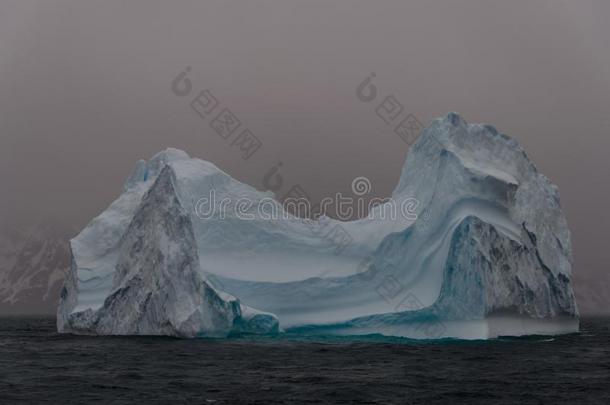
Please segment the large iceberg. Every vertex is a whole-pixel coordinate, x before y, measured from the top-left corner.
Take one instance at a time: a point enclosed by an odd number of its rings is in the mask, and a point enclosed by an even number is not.
[[[578,331],[578,315],[570,278],[572,261],[570,235],[560,204],[557,187],[539,173],[517,142],[488,125],[468,124],[454,112],[428,126],[410,150],[398,184],[390,199],[374,207],[368,217],[345,223],[325,216],[308,220],[287,213],[271,192],[261,192],[237,181],[211,163],[188,156],[185,152],[169,148],[147,161],[140,160],[125,184],[123,194],[71,241],[72,263],[61,296],[57,320],[59,332],[90,334],[136,334],[190,337],[249,333],[378,334],[416,338],[491,338],[503,335],[552,334]],[[392,210],[407,205],[415,215],[391,215]],[[208,206],[203,216],[200,203],[205,200]],[[268,216],[269,210],[282,215]]]

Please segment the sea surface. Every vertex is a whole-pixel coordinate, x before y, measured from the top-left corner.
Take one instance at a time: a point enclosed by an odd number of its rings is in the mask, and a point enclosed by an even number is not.
[[[87,337],[56,334],[54,318],[0,318],[0,404],[106,404],[142,403],[147,404],[368,404],[610,404],[610,318],[582,319],[581,333],[552,337],[505,338],[488,341],[416,341],[376,336],[360,338],[344,338],[288,336],[273,338],[238,337],[224,340],[210,339],[187,340],[155,337]]]

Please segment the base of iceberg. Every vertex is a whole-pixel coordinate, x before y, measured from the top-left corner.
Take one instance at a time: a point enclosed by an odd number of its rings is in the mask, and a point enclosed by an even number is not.
[[[516,142],[487,125],[468,124],[454,112],[428,126],[410,150],[398,184],[392,196],[393,204],[416,201],[417,218],[374,216],[388,208],[388,202],[375,207],[372,217],[346,223],[323,216],[315,221],[289,215],[270,192],[261,192],[237,181],[212,164],[175,149],[163,150],[148,161],[138,162],[120,197],[71,241],[72,264],[61,295],[57,322],[59,333],[115,335],[164,335],[184,337],[220,337],[243,333],[274,334],[284,330],[295,333],[351,335],[376,334],[423,339],[447,338],[482,339],[509,336],[578,332],[578,314],[571,283],[572,259],[570,233],[560,207],[557,187],[539,172]],[[198,202],[214,193],[215,198],[210,215],[200,216]],[[272,219],[261,214],[262,203],[282,213]],[[248,207],[236,207],[244,200],[250,201]]]
[[[399,324],[369,325],[356,325],[349,323],[342,325],[324,325],[289,328],[285,332],[295,335],[318,336],[328,335],[355,336],[381,335],[423,340],[451,338],[449,339],[479,340],[536,335],[556,335],[576,333],[579,331],[579,320],[572,317],[559,317],[551,319],[534,319],[527,316],[505,314],[507,315],[493,315],[477,320],[442,320],[438,319],[411,321]]]

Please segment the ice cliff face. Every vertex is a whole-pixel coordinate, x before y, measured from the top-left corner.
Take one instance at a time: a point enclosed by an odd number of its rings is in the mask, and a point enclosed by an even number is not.
[[[427,127],[410,151],[393,198],[396,203],[415,198],[419,201],[417,220],[365,219],[346,223],[324,217],[314,222],[286,215],[271,220],[252,208],[248,220],[233,215],[239,199],[249,199],[256,208],[263,201],[281,211],[283,207],[267,194],[236,181],[212,164],[170,148],[147,161],[140,161],[126,183],[123,194],[71,242],[72,262],[58,309],[59,332],[107,334],[153,334],[183,336],[224,336],[234,333],[275,333],[279,330],[345,334],[378,333],[419,338],[456,337],[477,338],[534,333],[560,333],[578,330],[578,316],[570,280],[572,258],[569,231],[559,205],[558,189],[535,168],[517,143],[489,126],[468,124],[454,112]],[[215,193],[210,216],[197,215],[197,200]],[[223,211],[217,208],[220,200],[230,201]],[[337,234],[346,242],[337,250]]]
[[[558,189],[545,176],[539,173],[516,141],[485,125],[469,125],[454,112],[436,121],[425,130],[408,157],[398,186],[393,194],[396,200],[414,196],[420,203],[419,217],[413,226],[385,238],[376,252],[377,265],[420,292],[420,299],[430,306],[451,292],[461,302],[467,302],[472,291],[463,288],[477,288],[487,296],[477,304],[473,316],[484,316],[502,311],[515,313],[534,318],[577,317],[577,312],[570,280],[572,258],[570,236],[566,220],[560,208]],[[456,265],[461,263],[461,270],[456,270]]]
[[[100,306],[72,313],[77,302],[73,299],[78,296],[79,280],[74,276],[79,272],[73,270],[63,292],[58,321],[60,330],[101,334],[136,335],[164,335],[185,337],[208,336],[226,336],[234,331],[275,332],[278,326],[277,320],[270,314],[256,313],[251,309],[241,305],[238,300],[225,293],[217,291],[206,282],[200,274],[200,265],[190,217],[182,206],[175,189],[176,177],[170,165],[165,165],[150,188],[143,197],[130,223],[116,246],[116,260],[112,277],[112,287]]]

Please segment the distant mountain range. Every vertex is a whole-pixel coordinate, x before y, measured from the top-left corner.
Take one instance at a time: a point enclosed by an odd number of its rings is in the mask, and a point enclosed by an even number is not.
[[[3,226],[0,235],[0,314],[54,314],[56,309],[59,295],[63,282],[64,277],[68,269],[70,256],[68,240],[76,234],[76,228],[71,230],[67,227],[54,224],[47,223],[21,228]]]

